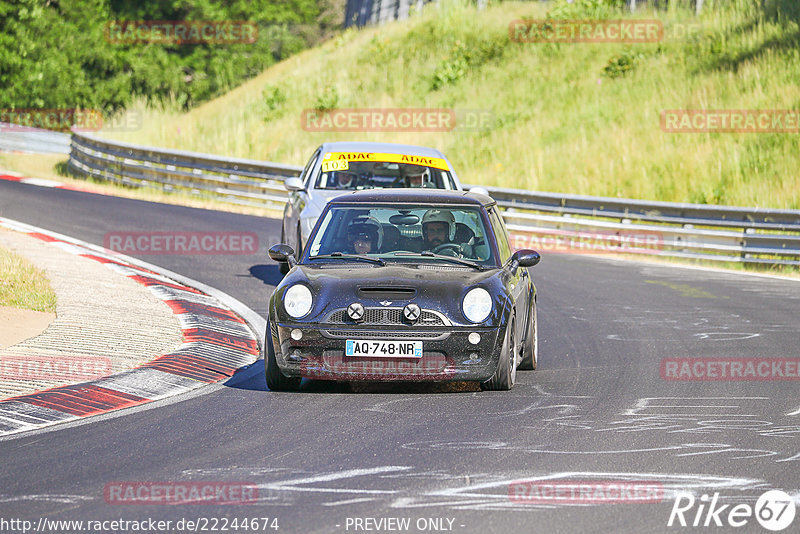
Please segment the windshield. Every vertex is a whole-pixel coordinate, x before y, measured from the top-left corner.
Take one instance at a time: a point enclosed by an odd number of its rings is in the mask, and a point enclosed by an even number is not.
[[[451,258],[463,260],[462,264],[466,266],[471,262],[481,267],[496,266],[496,258],[487,238],[487,226],[481,208],[468,206],[434,207],[427,205],[405,205],[396,207],[333,206],[326,213],[316,233],[312,236],[308,254],[310,261],[347,261],[347,255],[359,255],[391,262],[439,263],[453,265]]]
[[[343,190],[356,190],[378,188],[412,188],[457,189],[446,161],[442,158],[416,156],[400,154],[380,153],[358,153],[328,152],[323,158],[315,186],[316,189]]]

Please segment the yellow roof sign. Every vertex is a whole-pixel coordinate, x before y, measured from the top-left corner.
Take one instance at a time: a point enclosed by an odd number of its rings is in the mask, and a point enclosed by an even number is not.
[[[334,170],[332,165],[325,163],[336,161],[357,162],[361,161],[372,162],[390,162],[426,166],[436,168],[443,170],[449,170],[446,160],[442,158],[420,156],[391,153],[351,152],[330,152],[325,154],[323,161],[323,173],[327,169]]]

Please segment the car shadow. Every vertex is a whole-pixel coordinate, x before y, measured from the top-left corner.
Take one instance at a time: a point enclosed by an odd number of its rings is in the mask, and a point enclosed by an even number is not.
[[[249,268],[250,275],[260,280],[265,284],[271,286],[276,286],[282,280],[284,275],[280,273],[279,267],[277,263],[271,264],[262,264],[254,265]]]
[[[279,394],[307,394],[311,393],[322,394],[348,393],[353,394],[420,394],[443,393],[457,393],[481,391],[479,384],[470,382],[344,382],[303,379],[299,391],[293,392],[273,392],[266,387],[264,360],[260,359],[245,369],[241,370],[223,384],[233,389],[240,389],[252,391],[262,391]],[[245,373],[244,377],[239,373]]]

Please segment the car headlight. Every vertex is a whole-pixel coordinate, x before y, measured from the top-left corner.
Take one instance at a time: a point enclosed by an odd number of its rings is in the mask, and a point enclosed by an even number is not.
[[[292,318],[300,318],[308,314],[311,309],[312,303],[312,295],[308,287],[302,284],[295,284],[285,292],[283,302],[286,311]]]
[[[492,299],[488,291],[482,288],[472,288],[465,296],[462,303],[463,312],[466,318],[472,322],[479,323],[486,320],[492,310]]]

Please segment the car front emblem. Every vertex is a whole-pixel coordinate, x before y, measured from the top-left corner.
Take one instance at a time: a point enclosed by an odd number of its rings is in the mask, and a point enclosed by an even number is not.
[[[419,319],[421,312],[419,306],[413,303],[412,303],[405,306],[403,310],[404,317],[410,322],[415,322]]]
[[[359,321],[363,320],[364,314],[364,308],[362,304],[357,302],[349,305],[347,309],[347,313],[350,318],[355,321]]]
[[[384,306],[388,306],[392,304],[392,303],[393,302],[384,300],[379,303]]]

